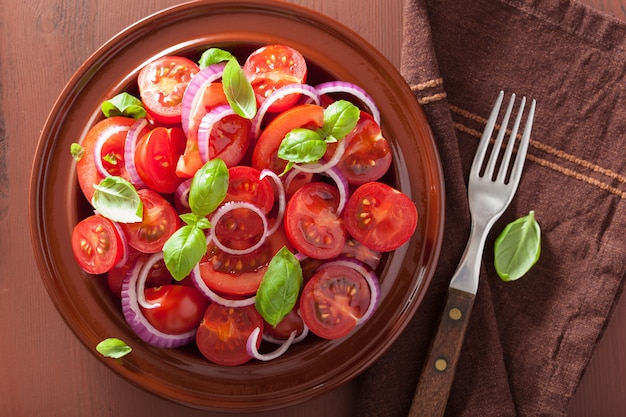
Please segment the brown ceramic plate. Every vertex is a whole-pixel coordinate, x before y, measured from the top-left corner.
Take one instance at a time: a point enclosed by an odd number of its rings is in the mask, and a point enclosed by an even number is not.
[[[296,5],[259,0],[242,1],[204,1],[182,4],[151,16],[133,25],[112,39],[90,57],[73,76],[55,104],[43,129],[33,164],[30,192],[30,220],[33,245],[43,282],[60,314],[84,345],[113,370],[135,384],[162,397],[194,407],[215,410],[265,410],[294,404],[326,392],[355,377],[375,361],[397,337],[414,314],[427,289],[437,261],[442,237],[444,206],[443,175],[433,139],[423,112],[400,74],[383,56],[357,34],[327,17]],[[310,83],[330,79],[346,80],[364,87],[381,108],[383,133],[392,143],[395,162],[386,179],[415,200],[420,216],[417,231],[409,243],[386,258],[379,271],[382,290],[381,304],[371,320],[348,337],[327,342],[313,338],[292,347],[288,353],[271,362],[252,361],[244,365],[230,368],[211,364],[193,347],[167,350],[152,347],[140,341],[125,323],[118,301],[108,290],[106,279],[85,274],[76,264],[69,244],[73,225],[90,210],[77,184],[75,166],[70,156],[70,144],[79,140],[100,116],[99,103],[132,85],[140,67],[157,56],[174,53],[197,57],[207,47],[214,46],[242,51],[267,43],[287,44],[301,51],[310,65]],[[133,352],[120,360],[105,359],[95,352],[95,344],[108,337],[118,337],[133,346]]]

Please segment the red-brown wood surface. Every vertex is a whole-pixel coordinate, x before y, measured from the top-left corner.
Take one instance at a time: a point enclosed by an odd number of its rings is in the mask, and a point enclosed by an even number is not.
[[[108,1],[84,0],[6,0],[0,16],[0,252],[0,416],[14,417],[27,416],[195,416],[212,417],[220,414],[188,409],[149,394],[123,380],[94,358],[70,331],[54,308],[41,282],[33,257],[28,229],[27,206],[30,166],[39,134],[48,113],[62,88],[82,62],[107,40],[130,24],[154,12],[181,2],[180,0]],[[622,416],[626,391],[626,299],[621,300],[571,404],[569,416]],[[402,32],[402,1],[360,0],[291,0],[296,3],[315,9],[346,24],[368,40],[399,67]],[[254,415],[280,417],[330,416],[353,416],[356,388],[352,382],[326,395],[295,407]],[[590,5],[626,21],[623,0],[584,0]]]

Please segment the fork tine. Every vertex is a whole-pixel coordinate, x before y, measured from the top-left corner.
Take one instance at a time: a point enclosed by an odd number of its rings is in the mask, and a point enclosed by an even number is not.
[[[536,100],[533,98],[523,134],[519,145],[516,159],[511,173],[510,184],[514,184],[516,190],[523,168],[530,140],[530,136],[534,119]]]
[[[473,162],[470,173],[470,177],[475,177],[479,176],[481,167],[490,142],[490,140],[503,99],[504,95],[504,91],[500,91],[500,92],[492,110],[485,128],[482,134]]]
[[[526,102],[526,97],[523,97],[521,101],[517,116],[513,127],[511,131],[510,137],[504,154],[499,172],[496,181],[504,182],[506,177],[512,154],[515,143],[516,142],[517,134],[524,110]],[[498,148],[500,145],[498,143]]]
[[[512,110],[515,102],[516,96],[515,94],[511,94],[508,106],[503,119],[501,123],[499,131],[493,147],[486,167],[483,176],[487,178],[493,178],[493,176],[500,151],[506,132]]]

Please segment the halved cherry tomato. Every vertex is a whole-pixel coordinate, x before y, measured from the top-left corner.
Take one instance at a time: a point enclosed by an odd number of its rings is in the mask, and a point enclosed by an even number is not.
[[[327,339],[336,339],[347,335],[355,328],[357,321],[366,311],[370,302],[370,290],[368,284],[361,274],[352,268],[341,265],[332,265],[324,268],[313,276],[305,285],[300,300],[300,311],[304,322],[315,335]]]
[[[284,226],[287,237],[294,247],[305,255],[317,259],[328,259],[338,256],[343,249],[346,239],[346,233],[342,218],[337,213],[339,193],[335,187],[323,182],[312,182],[301,187],[292,197],[287,204],[284,217]]]
[[[247,78],[250,82],[256,95],[257,101],[260,104],[277,89],[289,84],[305,82],[307,74],[307,66],[304,57],[296,50],[290,47],[283,45],[270,45],[259,48],[249,55],[243,67],[244,72]],[[298,94],[293,94],[279,100],[270,106],[268,110],[272,112],[282,111],[294,104],[298,98]]]
[[[130,181],[130,179],[126,170],[124,160],[124,146],[127,134],[131,126],[134,124],[135,120],[131,118],[119,116],[115,116],[103,120],[95,124],[88,132],[81,144],[83,148],[83,156],[77,163],[77,175],[80,187],[89,202],[94,194],[94,184],[98,184],[104,178],[97,170],[94,160],[94,148],[96,144],[102,136],[106,136],[104,145],[102,151],[102,163],[106,170],[112,175],[120,176]]]
[[[260,171],[266,168],[269,168],[279,175],[283,172],[287,162],[277,157],[278,148],[286,135],[293,129],[302,127],[316,129],[323,126],[324,118],[324,109],[320,106],[312,104],[307,104],[288,109],[273,119],[263,131],[258,139],[252,154],[252,166]]]
[[[260,315],[253,306],[240,307],[236,308],[223,306],[217,303],[211,303],[207,309],[196,334],[196,343],[201,353],[209,360],[219,365],[232,366],[243,364],[251,359],[246,347],[247,340],[252,332],[258,327],[262,332],[264,323]],[[260,345],[261,337],[258,338],[257,349]]]
[[[171,125],[180,122],[181,118],[182,98],[189,81],[200,70],[197,64],[186,58],[178,56],[164,56],[148,64],[139,72],[137,81],[141,98],[148,113],[157,121]]]
[[[362,185],[350,196],[344,211],[344,222],[348,233],[365,246],[375,251],[385,252],[397,249],[411,237],[416,228],[418,217],[416,206],[407,195],[381,182],[371,182]]]
[[[181,128],[176,127],[172,128],[156,127],[150,131],[139,140],[136,147],[134,159],[135,165],[139,176],[146,185],[153,190],[162,193],[168,194],[174,192],[183,179],[176,175],[176,165],[179,158],[184,151],[187,138]]]
[[[284,340],[288,339],[293,331],[296,331],[296,336],[300,335],[304,330],[304,324],[302,318],[295,310],[291,310],[281,321],[274,326],[271,325],[266,322],[264,324],[264,333],[278,340]]]
[[[94,214],[80,221],[73,229],[71,240],[74,255],[78,263],[82,269],[91,274],[101,274],[108,271],[119,262],[123,255],[123,243],[112,221],[98,214]]]
[[[156,287],[150,287],[145,289],[145,297],[147,302],[156,306],[149,308],[140,307],[143,314],[150,323],[158,330],[167,334],[181,334],[192,330],[198,327],[209,304],[209,300],[198,290],[192,287],[181,285],[169,284]]]
[[[345,152],[336,167],[342,172],[349,184],[358,185],[377,180],[381,178],[387,171],[391,164],[392,158],[391,149],[388,142],[382,135],[381,129],[371,115],[365,112],[361,111],[359,120],[354,130],[345,137],[346,145]],[[328,158],[334,151],[336,145],[332,144],[328,146],[327,154]]]
[[[208,148],[208,153],[209,159],[221,158],[228,167],[236,166],[245,155],[250,143],[250,137],[251,121],[238,115],[229,115],[216,122],[210,133]]]
[[[178,228],[180,223],[178,215],[173,206],[158,193],[149,189],[139,189],[138,193],[143,205],[143,221],[135,223],[121,223],[120,225],[131,247],[139,251],[146,253],[155,253],[162,250],[164,244],[169,238]]]
[[[132,248],[128,248],[130,249],[127,261],[122,265],[117,265],[108,271],[107,276],[107,282],[113,293],[119,297],[121,297],[121,293],[123,281],[129,271],[135,264],[139,258],[143,258],[143,260],[147,260],[150,255],[145,254]],[[171,283],[173,279],[166,267],[163,260],[161,260],[153,265],[148,274],[145,285],[147,287],[157,287],[162,285],[166,285]]]

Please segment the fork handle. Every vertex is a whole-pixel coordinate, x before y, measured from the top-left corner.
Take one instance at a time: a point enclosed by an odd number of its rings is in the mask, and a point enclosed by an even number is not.
[[[457,364],[475,297],[476,295],[450,288],[447,295],[445,307],[434,339],[432,343],[421,373],[408,416],[413,417],[435,417],[444,415]]]

